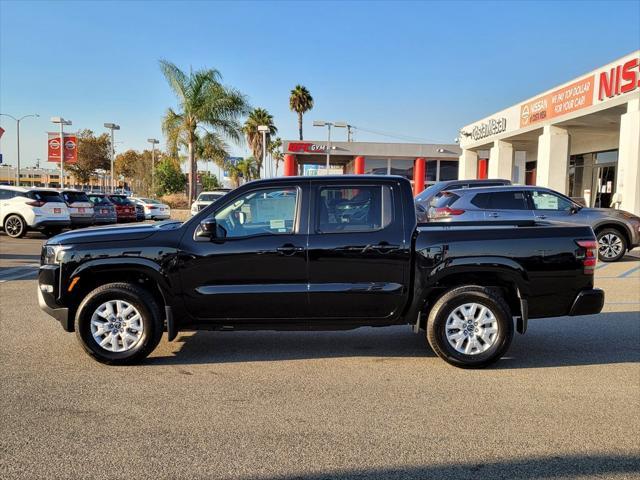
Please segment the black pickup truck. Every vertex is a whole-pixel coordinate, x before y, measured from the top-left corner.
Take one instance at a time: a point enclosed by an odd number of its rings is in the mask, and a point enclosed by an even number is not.
[[[100,227],[65,233],[52,238],[43,246],[38,286],[39,305],[69,332],[75,331],[84,349],[98,361],[110,364],[138,362],[152,352],[166,330],[171,341],[180,330],[307,329],[350,329],[362,326],[412,325],[416,334],[424,328],[429,344],[440,357],[458,367],[482,367],[500,358],[508,349],[515,330],[524,334],[529,318],[600,313],[605,298],[602,291],[593,287],[597,245],[591,227],[544,225],[535,222],[430,224],[417,224],[410,183],[405,178],[389,176],[329,176],[325,177],[292,177],[255,181],[239,187],[183,223],[169,221],[151,225]]]

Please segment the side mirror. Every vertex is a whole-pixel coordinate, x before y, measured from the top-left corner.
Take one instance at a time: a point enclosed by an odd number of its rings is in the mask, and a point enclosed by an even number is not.
[[[206,238],[215,239],[220,237],[219,233],[219,229],[224,230],[224,229],[218,225],[214,217],[209,217],[200,222],[200,224],[196,236]],[[224,237],[224,235],[221,236]]]

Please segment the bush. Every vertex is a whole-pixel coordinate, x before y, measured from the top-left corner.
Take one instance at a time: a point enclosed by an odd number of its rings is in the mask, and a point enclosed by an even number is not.
[[[172,194],[176,194],[184,191],[186,183],[186,175],[182,173],[178,165],[170,159],[164,159],[157,166],[155,172],[156,189],[158,194],[162,196]]]
[[[184,193],[174,193],[172,194],[168,194],[161,197],[162,202],[168,205],[172,208],[179,209],[186,209],[190,208],[187,197]]]

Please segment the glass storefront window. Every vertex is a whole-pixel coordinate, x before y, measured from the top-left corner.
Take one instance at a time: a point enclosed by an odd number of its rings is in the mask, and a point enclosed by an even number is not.
[[[439,179],[440,181],[457,180],[458,178],[458,161],[452,161],[440,160],[440,174]]]
[[[414,179],[413,178],[414,161],[409,159],[391,159],[391,175],[400,175],[410,180]]]
[[[437,166],[438,162],[435,160],[428,160],[427,158],[426,164],[426,168],[425,181],[428,182],[435,182],[437,179]]]
[[[617,163],[618,159],[618,150],[613,150],[609,151],[599,152],[595,154],[596,158],[596,163],[600,164],[603,163]]]
[[[385,175],[387,174],[388,160],[386,159],[373,159],[367,157],[365,160],[365,174]]]

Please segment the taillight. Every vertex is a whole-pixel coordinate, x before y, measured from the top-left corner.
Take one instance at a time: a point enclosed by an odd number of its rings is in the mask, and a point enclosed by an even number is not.
[[[465,213],[465,210],[461,209],[456,209],[448,207],[442,207],[438,208],[434,208],[434,218],[442,218],[450,216],[455,216],[460,215]]]
[[[596,266],[597,260],[597,253],[598,245],[597,241],[593,240],[576,240],[577,245],[583,249],[584,249],[584,252],[580,252],[576,257],[581,260],[583,265],[585,274],[593,274]]]
[[[35,200],[37,201],[27,202],[27,205],[35,207],[40,207],[44,206],[46,202]]]

